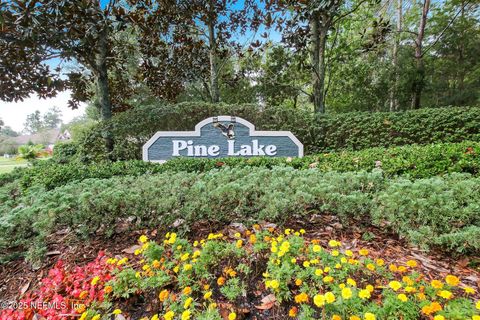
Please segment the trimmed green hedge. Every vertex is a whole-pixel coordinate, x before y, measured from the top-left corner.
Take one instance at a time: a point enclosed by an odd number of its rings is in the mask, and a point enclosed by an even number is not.
[[[207,117],[221,115],[235,115],[249,120],[260,130],[290,130],[303,142],[307,154],[345,150],[358,150],[374,147],[387,147],[414,144],[426,144],[438,142],[458,142],[466,140],[480,141],[480,107],[470,107],[428,108],[396,113],[382,112],[359,112],[314,116],[311,112],[283,107],[274,107],[263,110],[254,105],[233,105],[197,103],[184,103],[175,105],[150,105],[138,107],[115,116],[110,123],[99,124],[83,137],[79,146],[79,157],[84,161],[105,159],[102,137],[103,127],[110,126],[115,139],[114,157],[121,160],[134,159],[141,159],[142,145],[157,131],[180,130],[193,130],[196,124]]]
[[[250,168],[228,168],[201,173],[169,172],[151,176],[129,177],[117,177],[109,179],[90,179],[60,187],[48,192],[33,189],[22,198],[3,201],[0,205],[0,259],[5,259],[10,255],[28,250],[30,259],[38,258],[45,252],[49,237],[55,232],[66,228],[81,238],[108,236],[116,232],[119,225],[128,225],[131,229],[150,228],[170,228],[175,221],[180,224],[180,229],[187,232],[194,222],[203,221],[220,224],[227,224],[234,221],[253,223],[259,220],[267,220],[281,224],[290,218],[303,219],[314,213],[327,213],[337,215],[344,223],[371,224],[387,227],[416,244],[426,248],[433,245],[463,253],[480,253],[480,178],[473,178],[467,174],[458,174],[411,181],[403,178],[388,179],[378,169],[372,172],[322,173],[316,170],[300,170],[278,167],[272,169]]]
[[[40,185],[50,190],[73,181],[79,181],[90,178],[109,178],[115,176],[137,176],[145,174],[152,174],[170,171],[203,172],[217,168],[232,167],[241,168],[246,166],[271,168],[275,166],[290,166],[297,169],[315,168],[321,172],[334,171],[343,172],[361,170],[370,171],[375,168],[381,168],[386,176],[391,177],[399,175],[405,175],[411,178],[426,178],[453,172],[466,173],[476,175],[480,174],[480,143],[474,142],[465,142],[461,143],[448,143],[420,146],[416,145],[391,148],[375,148],[358,151],[349,151],[326,154],[320,154],[299,159],[288,160],[283,158],[253,158],[249,159],[231,158],[211,160],[205,159],[177,159],[161,165],[134,160],[130,161],[108,162],[92,164],[86,164],[74,162],[62,164],[55,161],[46,161],[40,162],[32,168],[21,170],[6,176],[0,176],[0,186],[19,178],[22,188],[27,189],[34,185]]]

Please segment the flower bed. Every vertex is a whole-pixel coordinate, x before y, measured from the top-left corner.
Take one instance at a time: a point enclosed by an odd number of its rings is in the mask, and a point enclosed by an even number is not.
[[[231,320],[252,317],[259,319],[404,319],[480,319],[480,304],[477,289],[466,286],[455,274],[430,280],[420,272],[419,262],[410,259],[405,263],[387,263],[363,248],[351,249],[332,239],[323,247],[320,240],[307,237],[304,231],[287,229],[280,233],[271,227],[255,225],[253,229],[236,232],[211,234],[207,238],[190,241],[180,238],[174,233],[167,233],[163,241],[158,244],[144,236],[140,237],[138,246],[133,247],[135,258],[99,256],[95,262],[67,273],[60,264],[53,269],[38,291],[29,295],[29,299],[53,301],[60,295],[62,299],[76,299],[75,309],[52,310],[47,314],[41,310],[5,311],[0,314],[0,319],[31,319],[35,311],[49,319],[65,319],[59,314],[74,313],[82,320],[111,319],[112,315],[134,319],[227,319]]]

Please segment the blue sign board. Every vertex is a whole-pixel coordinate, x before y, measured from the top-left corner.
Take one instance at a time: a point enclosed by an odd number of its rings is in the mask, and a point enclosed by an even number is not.
[[[303,145],[290,131],[256,131],[253,124],[242,118],[231,116],[219,116],[206,119],[197,124],[194,131],[165,131],[157,132],[143,147],[143,160],[154,162],[164,162],[173,158],[180,157],[209,158],[236,157],[303,157]]]

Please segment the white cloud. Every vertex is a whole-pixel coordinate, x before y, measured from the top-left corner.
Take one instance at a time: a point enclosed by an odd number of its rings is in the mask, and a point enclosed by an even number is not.
[[[19,131],[23,130],[23,125],[28,114],[32,113],[38,110],[43,114],[49,110],[52,106],[56,106],[61,110],[63,122],[67,123],[75,117],[80,116],[84,114],[86,105],[85,104],[81,104],[78,109],[73,110],[69,108],[67,103],[70,98],[71,91],[65,91],[58,94],[56,97],[48,99],[39,99],[38,97],[34,96],[19,102],[6,102],[0,101],[0,119],[2,119],[6,126],[12,127],[15,131]]]

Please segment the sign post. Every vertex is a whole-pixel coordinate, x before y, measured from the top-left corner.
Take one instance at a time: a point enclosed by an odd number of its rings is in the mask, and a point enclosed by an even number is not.
[[[159,131],[143,147],[143,161],[162,162],[178,157],[209,158],[238,157],[303,157],[303,145],[290,131],[256,131],[253,124],[242,118],[231,116],[219,116],[205,119],[197,124],[194,131]]]

